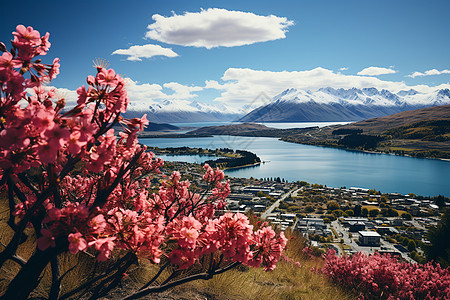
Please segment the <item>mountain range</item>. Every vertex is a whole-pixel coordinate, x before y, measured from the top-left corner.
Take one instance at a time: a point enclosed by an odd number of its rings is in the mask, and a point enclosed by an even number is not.
[[[354,121],[389,115],[409,110],[441,105],[450,104],[450,89],[443,89],[427,94],[418,92],[414,90],[402,91],[394,93],[384,89],[380,90],[373,88],[355,89],[335,89],[328,87],[317,90],[315,92],[293,89],[288,89],[273,98],[272,102],[258,108],[252,111],[240,119],[241,122],[293,122],[316,121]]]
[[[149,120],[156,123],[176,123],[209,122],[232,121],[238,119],[244,115],[243,111],[220,105],[212,105],[196,101],[178,100],[167,100],[156,104],[152,104],[145,108],[139,107],[134,107],[131,102],[125,117],[139,117],[146,113]]]
[[[335,89],[327,86],[316,91],[301,90],[292,88],[284,91],[273,98],[270,102],[252,109],[247,108],[237,109],[223,105],[212,105],[196,101],[180,100],[166,100],[160,103],[152,104],[145,108],[135,107],[131,103],[126,116],[131,117],[140,116],[146,112],[150,121],[160,123],[207,122],[229,121],[250,122],[303,122],[326,121],[355,121],[384,116],[410,110],[442,105],[450,104],[450,89],[442,89],[429,93],[422,93],[412,89],[393,93],[385,89],[368,88]]]

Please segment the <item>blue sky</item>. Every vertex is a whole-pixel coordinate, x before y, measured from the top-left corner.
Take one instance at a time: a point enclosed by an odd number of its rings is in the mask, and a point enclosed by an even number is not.
[[[320,1],[233,1],[112,1],[21,1],[21,6],[11,1],[2,4],[0,40],[7,44],[17,24],[32,26],[43,34],[48,31],[52,45],[47,61],[58,56],[61,60],[61,74],[52,83],[55,87],[72,91],[85,82],[86,76],[94,72],[92,61],[98,58],[107,60],[110,66],[129,80],[129,89],[132,100],[146,105],[168,99],[221,103],[237,106],[251,102],[261,91],[273,96],[288,87],[311,89],[327,86],[348,88],[352,86],[385,88],[395,91],[412,87],[425,92],[449,86],[450,78],[449,36],[450,30],[450,1],[364,1]],[[113,54],[115,51],[129,55]]]

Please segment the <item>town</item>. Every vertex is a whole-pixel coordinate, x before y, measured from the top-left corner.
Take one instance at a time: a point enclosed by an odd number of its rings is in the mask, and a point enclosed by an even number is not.
[[[429,228],[437,225],[440,219],[441,209],[450,206],[450,199],[442,196],[423,197],[412,194],[384,193],[371,189],[356,187],[330,187],[308,183],[304,181],[288,182],[280,178],[251,179],[227,177],[230,181],[231,192],[227,199],[226,211],[255,215],[282,231],[289,230],[295,231],[304,237],[308,245],[318,254],[325,252],[327,248],[332,248],[340,255],[349,255],[359,252],[370,254],[375,252],[386,253],[412,263],[425,261],[423,249],[428,242],[427,235]],[[204,188],[201,183],[202,166],[196,164],[181,162],[166,162],[164,170],[176,169],[197,188]]]

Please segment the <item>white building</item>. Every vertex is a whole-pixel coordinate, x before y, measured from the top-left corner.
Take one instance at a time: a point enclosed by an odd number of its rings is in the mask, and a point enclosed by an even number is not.
[[[360,245],[365,246],[380,246],[380,243],[381,235],[374,231],[359,231],[359,241]]]

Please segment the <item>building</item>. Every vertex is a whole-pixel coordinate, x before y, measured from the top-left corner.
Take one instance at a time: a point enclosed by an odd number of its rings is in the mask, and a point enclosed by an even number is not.
[[[242,191],[246,193],[251,193],[255,195],[259,192],[264,192],[262,193],[268,194],[270,193],[272,189],[270,188],[255,186],[247,186],[243,188],[242,187]]]
[[[376,227],[376,231],[381,234],[393,235],[394,234],[399,234],[399,232],[396,228],[392,227],[380,226],[382,227]]]
[[[350,222],[360,222],[367,223],[368,221],[368,219],[366,218],[352,217],[349,217],[345,218],[339,218],[339,222],[345,227],[348,227]]]
[[[359,231],[359,244],[362,246],[376,246],[376,247],[380,246],[380,243],[381,235],[374,231]]]
[[[361,221],[356,222],[354,221],[350,221],[349,223],[348,221],[349,228],[349,232],[355,232],[364,231],[365,229],[365,223]]]

